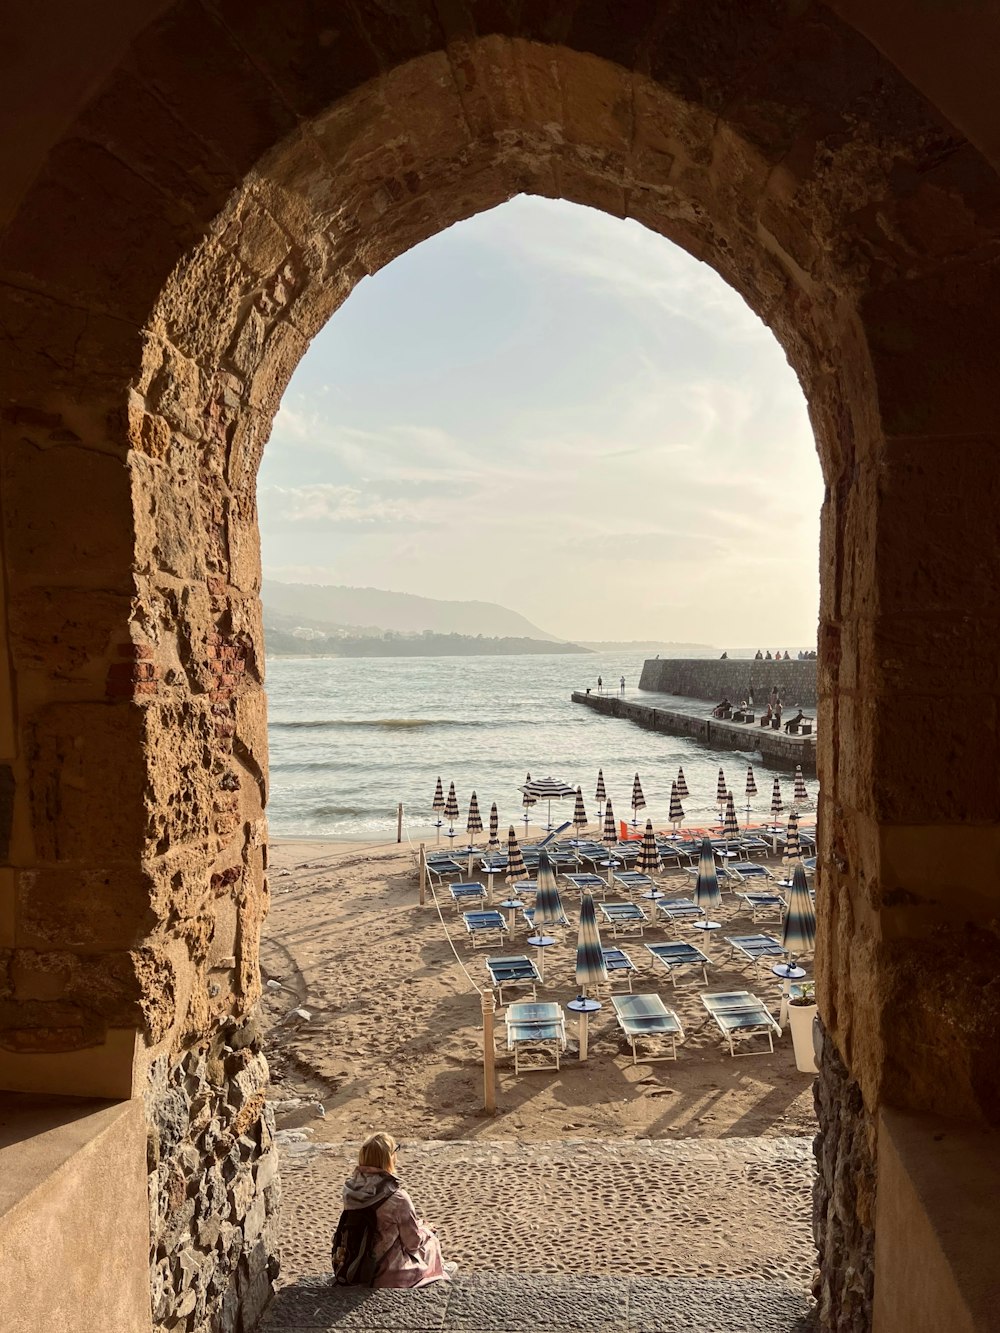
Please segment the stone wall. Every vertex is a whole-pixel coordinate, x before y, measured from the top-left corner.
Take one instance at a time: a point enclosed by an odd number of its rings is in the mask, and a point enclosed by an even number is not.
[[[814,1086],[815,1105],[820,1129],[815,1142],[817,1173],[814,1189],[814,1232],[820,1263],[819,1313],[823,1333],[870,1333],[874,1278],[874,1239],[876,1181],[874,1121],[864,1105],[859,1085],[850,1077],[832,1040],[825,1033],[821,1039],[819,1074]]]
[[[256,1023],[252,1020],[219,1028],[209,1040],[194,1045],[179,1060],[164,1056],[153,1063],[147,1092],[151,1291],[154,1327],[161,1330],[221,1333],[250,1333],[270,1299],[278,1267],[277,1216],[280,1194],[273,1116],[263,1097],[269,1074]]]
[[[777,684],[784,709],[800,706],[813,709],[817,706],[817,660],[762,661],[717,658],[713,659],[651,659],[644,663],[639,684],[640,689],[717,702],[727,697],[735,703],[747,697],[748,690],[752,686],[758,708],[766,700],[773,685]]]

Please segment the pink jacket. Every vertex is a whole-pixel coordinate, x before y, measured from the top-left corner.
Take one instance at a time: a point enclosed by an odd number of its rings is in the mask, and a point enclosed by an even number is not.
[[[443,1266],[441,1248],[436,1234],[417,1217],[411,1197],[401,1186],[387,1197],[377,1211],[376,1253],[379,1259],[379,1266],[373,1285],[377,1287],[416,1288],[438,1280],[448,1280]],[[358,1167],[353,1177],[346,1182],[344,1189],[344,1208],[363,1207],[385,1195],[387,1186],[398,1182],[388,1173],[372,1168]]]

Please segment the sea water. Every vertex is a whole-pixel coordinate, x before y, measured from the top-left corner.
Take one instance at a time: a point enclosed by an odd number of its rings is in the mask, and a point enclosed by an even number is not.
[[[668,736],[572,703],[572,690],[596,689],[599,674],[606,692],[616,692],[624,674],[628,695],[654,704],[658,697],[636,692],[645,654],[604,652],[585,655],[365,659],[269,658],[267,664],[271,784],[268,812],[273,837],[395,840],[398,802],[404,809],[404,838],[434,838],[431,809],[436,779],[455,784],[461,813],[455,827],[464,831],[471,793],[475,790],[484,825],[488,825],[491,802],[497,803],[502,837],[511,823],[523,832],[521,790],[527,773],[581,786],[589,818],[596,821],[595,783],[600,768],[617,818],[632,821],[631,794],[636,771],[647,803],[639,822],[650,816],[657,828],[666,826],[671,784],[682,764],[691,796],[683,802],[687,824],[702,825],[717,817],[717,772],[722,766],[743,824],[747,764],[753,761],[758,795],[752,802],[751,819],[758,819],[769,809],[773,776],[779,776],[786,807],[792,794],[789,774],[769,769],[754,752],[750,727],[747,752],[715,751],[690,738]],[[572,817],[572,800],[552,805],[553,823]],[[532,810],[532,824],[547,822],[545,805]],[[708,715],[712,704],[688,703]],[[815,780],[807,780],[810,797],[815,797]]]

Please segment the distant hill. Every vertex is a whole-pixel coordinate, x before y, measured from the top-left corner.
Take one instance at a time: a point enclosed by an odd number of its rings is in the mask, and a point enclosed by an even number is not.
[[[426,631],[420,634],[406,634],[390,631],[380,635],[328,636],[315,631],[305,634],[265,625],[266,646],[269,654],[277,656],[324,656],[358,658],[472,656],[497,656],[587,653],[586,649],[573,644],[510,636],[496,637],[443,634]]]
[[[355,637],[362,632],[369,634],[390,631],[412,634],[430,631],[440,634],[519,638],[556,643],[562,642],[517,613],[497,604],[486,602],[436,599],[375,589],[330,585],[292,584],[264,579],[262,593],[266,624],[270,612],[285,625],[290,621],[315,628],[346,629]]]
[[[717,655],[717,650],[713,646],[701,643],[633,640],[625,641],[599,641],[579,640],[580,645],[595,652],[608,651],[653,652],[663,655],[693,656],[702,654]]]

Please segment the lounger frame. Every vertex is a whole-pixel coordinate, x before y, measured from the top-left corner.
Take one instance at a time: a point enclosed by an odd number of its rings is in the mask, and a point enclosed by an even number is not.
[[[677,1059],[677,1043],[684,1040],[685,1034],[680,1020],[676,1012],[665,1005],[658,994],[632,994],[611,996],[619,1026],[630,1044],[633,1066],[639,1063],[639,1057],[637,1047],[640,1040],[649,1042],[666,1041],[670,1048],[661,1054],[645,1053],[642,1058],[643,1063],[649,1063]]]

